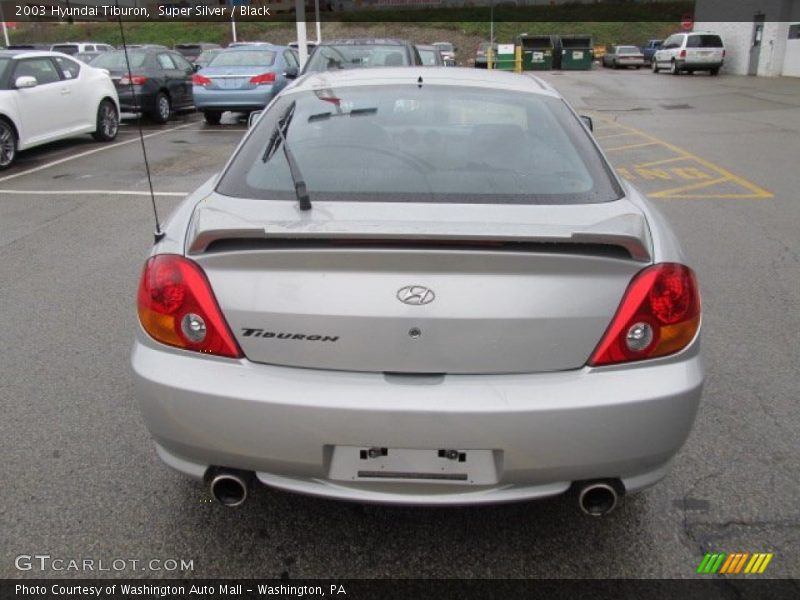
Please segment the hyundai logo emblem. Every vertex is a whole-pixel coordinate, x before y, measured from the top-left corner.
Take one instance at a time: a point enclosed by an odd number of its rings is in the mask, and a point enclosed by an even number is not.
[[[434,292],[430,289],[423,286],[413,285],[401,288],[397,293],[397,298],[403,303],[411,305],[424,305],[432,302],[435,298]]]

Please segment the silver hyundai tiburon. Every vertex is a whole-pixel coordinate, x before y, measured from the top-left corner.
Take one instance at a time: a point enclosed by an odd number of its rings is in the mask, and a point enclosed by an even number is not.
[[[176,470],[208,483],[214,496],[225,505],[241,505],[254,481],[292,492],[363,502],[426,505],[479,504],[542,498],[573,490],[584,512],[598,516],[612,510],[622,494],[638,491],[660,480],[692,428],[704,379],[699,342],[701,314],[698,284],[669,226],[644,197],[614,173],[585,123],[552,87],[535,78],[490,70],[408,67],[306,75],[281,93],[251,128],[224,169],[179,205],[145,264],[138,291],[139,326],[132,355],[136,394],[161,459]]]

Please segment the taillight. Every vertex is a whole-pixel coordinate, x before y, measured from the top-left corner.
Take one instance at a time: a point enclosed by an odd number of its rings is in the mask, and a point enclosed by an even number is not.
[[[679,54],[680,59],[681,58],[685,58],[687,54],[686,50],[684,49],[682,49]]]
[[[133,75],[129,77],[127,76],[122,76],[120,80],[120,85],[127,86],[132,84],[135,85],[143,85],[147,81],[147,77],[139,75]]]
[[[243,356],[220,310],[205,274],[196,263],[177,255],[164,254],[152,257],[146,262],[141,278],[138,293],[138,315],[143,328],[153,339],[168,345],[203,353],[234,358],[239,358]]]
[[[258,75],[254,76],[249,79],[250,83],[258,85],[270,83],[274,82],[276,77],[274,72],[268,72]]]
[[[199,74],[194,74],[192,77],[192,85],[198,85],[203,86],[211,84],[213,82],[209,78]]]
[[[726,55],[726,51],[724,48],[722,51],[722,57],[724,58]]]
[[[693,270],[683,265],[668,262],[652,266],[640,272],[631,282],[609,327],[589,360],[589,366],[599,366],[641,360],[668,355],[682,350],[694,339],[700,324],[701,305],[698,285]]]

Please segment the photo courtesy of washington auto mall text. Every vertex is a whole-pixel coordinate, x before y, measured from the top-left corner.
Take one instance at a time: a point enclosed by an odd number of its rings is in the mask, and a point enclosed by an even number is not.
[[[512,600],[517,599],[797,600],[800,587],[800,197],[800,0],[0,0],[0,600],[147,600],[299,598]]]
[[[346,586],[342,584],[306,585],[296,585],[281,583],[202,583],[194,584],[184,583],[162,584],[122,583],[103,582],[95,585],[82,585],[75,583],[52,583],[33,585],[15,583],[13,589],[15,597],[48,598],[95,598],[99,599],[118,598],[168,598],[233,597],[237,598],[250,597],[255,598],[262,597],[323,598],[348,598]]]

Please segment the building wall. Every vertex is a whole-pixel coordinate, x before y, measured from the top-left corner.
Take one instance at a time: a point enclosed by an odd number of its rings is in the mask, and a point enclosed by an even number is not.
[[[787,40],[791,22],[800,22],[800,0],[737,0],[734,4],[728,0],[697,0],[695,11],[695,30],[713,31],[721,35],[726,46],[725,72],[744,75],[748,74],[754,24],[752,19],[757,13],[764,14],[765,20],[757,70],[758,75],[771,76],[788,75],[797,76],[794,66],[798,59],[796,55],[800,50],[800,45],[793,40]],[[723,16],[732,20],[722,22],[718,19]]]

